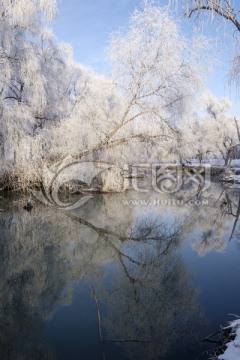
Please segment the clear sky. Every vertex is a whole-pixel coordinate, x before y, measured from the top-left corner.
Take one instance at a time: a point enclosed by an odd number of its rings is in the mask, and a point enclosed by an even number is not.
[[[59,6],[59,12],[57,17],[51,26],[59,41],[69,42],[72,46],[74,51],[75,60],[91,68],[96,72],[100,74],[106,73],[107,69],[107,65],[105,61],[105,51],[111,33],[126,25],[132,11],[141,4],[141,0],[61,0]],[[208,77],[207,82],[210,89],[216,97],[229,96],[233,103],[233,113],[240,117],[240,102],[236,90],[233,86],[229,87],[226,80],[227,70],[230,67],[229,62],[229,49],[226,48],[225,54],[222,54],[222,64],[218,65],[212,75]],[[161,0],[160,3],[166,4],[166,0]],[[210,31],[214,36],[214,27]]]

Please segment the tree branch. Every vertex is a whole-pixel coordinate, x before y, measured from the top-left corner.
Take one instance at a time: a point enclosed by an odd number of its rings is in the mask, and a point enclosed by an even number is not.
[[[234,24],[238,31],[240,31],[240,24],[232,12],[225,12],[221,10],[220,11],[220,6],[216,5],[211,6],[209,5],[200,5],[196,7],[190,10],[191,11],[187,14],[185,14],[189,17],[191,17],[193,13],[198,11],[205,10],[214,12],[225,19],[230,21]]]

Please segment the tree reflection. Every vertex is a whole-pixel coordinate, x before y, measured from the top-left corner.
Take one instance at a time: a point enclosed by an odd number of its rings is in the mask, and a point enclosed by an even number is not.
[[[232,229],[230,237],[229,241],[230,240],[232,240],[235,234],[240,215],[240,195],[239,191],[230,193],[226,189],[225,198],[222,202],[221,206],[223,213],[224,211],[226,215],[230,215],[234,217],[235,218]],[[234,194],[233,198],[231,198],[231,194]]]
[[[101,307],[108,310],[102,313],[103,336],[105,343],[104,347],[110,346],[111,341],[124,347],[128,353],[129,358],[155,359],[167,353],[175,343],[184,338],[193,341],[192,334],[198,334],[198,329],[205,320],[198,303],[198,290],[192,286],[191,275],[179,253],[186,234],[192,234],[195,248],[201,256],[212,249],[223,251],[228,242],[223,237],[232,223],[229,238],[236,234],[240,205],[239,194],[230,190],[215,189],[211,193],[191,194],[187,191],[177,195],[186,201],[195,196],[199,199],[208,198],[210,203],[205,207],[184,207],[144,209],[123,206],[122,201],[126,194],[117,195],[96,196],[83,207],[73,212],[62,212],[40,204],[35,205],[31,214],[24,211],[21,206],[15,205],[9,209],[1,204],[0,208],[5,208],[6,212],[0,214],[0,225],[1,229],[0,250],[0,358],[7,359],[41,358],[40,353],[53,358],[57,356],[42,343],[42,331],[43,321],[52,317],[60,305],[71,305],[75,283],[91,277]],[[111,273],[107,269],[106,264],[113,264]],[[107,285],[104,280],[106,273],[109,280]]]
[[[203,321],[203,316],[197,302],[198,290],[192,287],[188,272],[178,252],[184,229],[181,223],[165,223],[160,219],[151,218],[133,227],[130,238],[122,238],[121,248],[116,250],[115,254],[119,261],[118,270],[113,274],[109,287],[98,287],[98,295],[101,302],[107,306],[107,316],[104,320],[106,342],[121,344],[129,354],[129,358],[138,359],[156,359],[165,354],[178,338],[187,338],[193,340],[192,336],[197,333],[196,320],[198,328]],[[113,242],[115,238],[109,237],[106,241]],[[134,253],[134,259],[130,255]]]
[[[187,224],[185,228],[185,233],[190,234],[193,239],[193,247],[201,257],[213,250],[223,253],[232,239],[237,236],[238,223],[240,214],[240,190],[229,187],[222,188],[220,185],[212,186],[209,191],[202,192],[201,189],[192,193],[189,190],[178,194],[179,198],[184,199],[186,205],[191,200],[193,204],[190,208],[190,213]],[[201,202],[195,205],[193,200]]]

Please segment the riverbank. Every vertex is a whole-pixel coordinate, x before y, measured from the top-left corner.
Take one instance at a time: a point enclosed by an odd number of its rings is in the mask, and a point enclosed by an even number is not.
[[[78,194],[84,192],[95,193],[120,192],[125,191],[132,187],[132,183],[148,178],[154,174],[159,177],[160,172],[163,176],[170,174],[170,178],[173,180],[181,175],[184,179],[191,179],[191,176],[199,180],[201,176],[204,181],[231,183],[240,183],[240,167],[235,167],[227,168],[223,166],[204,164],[193,164],[189,165],[181,164],[160,164],[157,166],[154,164],[143,164],[122,166],[100,163],[90,163],[89,168],[81,169],[82,164],[80,163],[56,172],[43,170],[39,169],[34,171],[14,171],[10,173],[5,173],[0,176],[0,192],[10,191],[21,193],[25,193],[29,190],[39,190],[43,187],[47,187],[58,186],[60,191],[65,194]]]

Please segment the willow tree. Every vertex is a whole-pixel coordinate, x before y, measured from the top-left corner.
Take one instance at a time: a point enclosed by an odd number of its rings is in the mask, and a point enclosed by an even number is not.
[[[240,23],[238,18],[239,14],[239,9],[238,9],[235,1],[229,0],[188,0],[188,1],[184,3],[187,5],[187,10],[186,15],[190,17],[195,13],[199,13],[204,11],[211,12],[212,16],[216,15],[220,16],[224,19],[232,23],[237,30],[240,31]]]
[[[32,114],[33,107],[36,113],[41,112],[47,102],[44,88],[45,80],[40,71],[39,54],[37,42],[42,36],[45,22],[53,18],[56,11],[56,0],[46,1],[25,1],[27,0],[13,1],[8,0],[0,2],[1,25],[0,40],[1,45],[0,52],[0,64],[1,68],[0,81],[1,122],[2,144],[6,162],[17,156],[17,150],[14,145],[23,134],[28,133],[29,123],[34,122],[34,114]]]
[[[236,119],[230,114],[231,103],[229,98],[225,97],[219,100],[210,93],[206,93],[202,100],[202,106],[198,109],[200,113],[196,113],[191,122],[187,121],[182,123],[181,132],[181,140],[178,148],[180,156],[184,159],[198,159],[200,163],[212,161],[214,159],[223,160],[225,165],[226,166],[230,166],[235,150],[239,147],[239,138],[236,129]]]
[[[86,82],[85,95],[81,94],[74,111],[68,121],[63,126],[62,133],[67,134],[72,139],[70,143],[66,137],[66,150],[76,159],[81,159],[91,156],[105,154],[115,154],[115,159],[120,157],[121,152],[128,160],[139,159],[144,150],[151,148],[150,154],[145,154],[145,161],[149,156],[158,157],[154,148],[164,151],[170,144],[178,141],[178,125],[183,118],[190,117],[201,86],[201,71],[199,67],[199,43],[197,39],[189,40],[183,35],[177,22],[170,17],[167,8],[155,5],[151,2],[144,2],[142,9],[135,11],[131,17],[128,25],[123,29],[113,34],[109,43],[108,54],[112,71],[109,81],[102,77],[91,77],[91,80]],[[89,129],[86,133],[83,129]]]
[[[1,43],[0,57],[1,61],[0,87],[2,147],[2,157],[4,164],[16,170],[26,168],[29,164],[40,170],[42,164],[62,160],[71,154],[70,162],[89,159],[99,159],[104,153],[105,159],[109,157],[109,153],[116,162],[122,153],[129,160],[138,160],[142,153],[146,151],[145,160],[150,157],[160,158],[158,153],[179,140],[178,124],[183,118],[190,117],[201,85],[201,70],[199,66],[199,43],[197,39],[189,40],[183,35],[177,22],[170,17],[167,8],[157,6],[148,1],[143,2],[142,9],[134,12],[127,27],[112,36],[109,47],[109,58],[112,64],[112,75],[110,79],[92,74],[82,66],[74,63],[69,46],[58,44],[47,27],[47,23],[56,14],[56,1],[9,1],[0,2],[2,18],[0,39]]]
[[[0,86],[1,160],[2,164],[1,169],[8,173],[21,172],[31,178],[41,166],[50,150],[53,131],[57,124],[70,115],[75,104],[77,96],[82,89],[77,85],[84,71],[79,65],[73,63],[71,47],[65,44],[58,44],[48,27],[48,23],[56,13],[56,0],[44,1],[46,0],[30,1],[23,0],[15,1],[0,1],[1,24],[0,39],[1,46],[0,51]]]
[[[200,23],[206,26],[211,22],[218,23],[221,29],[220,34],[225,30],[225,36],[230,35],[228,39],[228,43],[232,46],[233,51],[233,55],[231,61],[231,66],[229,74],[229,80],[236,83],[239,88],[240,72],[240,61],[239,46],[240,24],[240,9],[239,2],[232,0],[189,0],[185,1],[181,0],[170,0],[171,3],[175,2],[182,5],[186,16],[195,20],[200,20]],[[222,43],[222,38],[220,40]],[[222,26],[224,23],[224,27]]]

